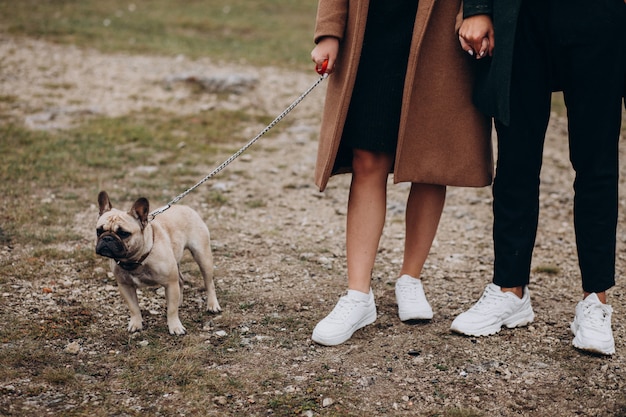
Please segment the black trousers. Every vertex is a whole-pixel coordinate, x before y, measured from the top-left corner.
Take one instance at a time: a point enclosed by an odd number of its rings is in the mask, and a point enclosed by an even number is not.
[[[493,191],[495,269],[493,283],[505,287],[523,286],[529,283],[530,267],[538,222],[540,177],[544,140],[550,114],[551,94],[554,89],[563,90],[568,119],[570,161],[575,172],[574,222],[578,257],[584,292],[602,292],[615,285],[615,261],[618,196],[618,144],[621,124],[622,96],[624,89],[624,66],[626,23],[624,18],[626,10],[622,0],[523,0],[516,33],[511,90],[511,119],[508,127],[496,121],[498,137],[498,159]]]

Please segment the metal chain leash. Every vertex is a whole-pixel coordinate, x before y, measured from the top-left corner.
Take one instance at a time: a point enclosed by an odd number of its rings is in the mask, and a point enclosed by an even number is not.
[[[182,193],[177,196],[164,206],[161,207],[151,212],[149,216],[151,222],[158,215],[164,212],[209,179],[217,174],[237,158],[285,117],[289,113],[315,88],[329,75],[327,73],[323,73],[318,80],[317,80],[289,106],[257,135],[235,153],[202,179]]]

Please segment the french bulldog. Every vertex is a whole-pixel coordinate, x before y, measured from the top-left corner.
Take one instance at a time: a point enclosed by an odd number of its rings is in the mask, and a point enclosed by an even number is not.
[[[111,259],[112,270],[117,282],[119,290],[130,311],[129,332],[142,331],[143,323],[137,295],[136,288],[164,286],[167,307],[167,322],[170,334],[177,335],[185,334],[186,330],[179,318],[178,309],[182,305],[183,279],[179,265],[185,249],[190,251],[202,274],[207,294],[207,311],[218,313],[221,309],[217,299],[213,278],[213,260],[211,251],[209,230],[197,212],[187,206],[175,205],[150,220],[149,201],[145,198],[139,198],[128,212],[113,208],[108,195],[104,190],[98,194],[99,216],[96,227],[97,239],[95,250],[97,254]]]

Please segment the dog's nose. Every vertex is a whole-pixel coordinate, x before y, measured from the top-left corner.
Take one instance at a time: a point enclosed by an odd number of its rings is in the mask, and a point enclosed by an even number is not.
[[[96,245],[96,253],[101,256],[105,256],[108,258],[112,258],[113,256],[113,252],[109,246],[110,241],[108,243],[106,239],[103,239],[98,241]]]
[[[96,253],[99,255],[111,258],[119,257],[123,254],[124,248],[120,241],[113,236],[107,235],[102,235],[98,240],[96,247]]]
[[[112,258],[115,256],[114,255],[111,249],[105,244],[102,243],[104,242],[99,242],[96,246],[96,254],[106,257]]]

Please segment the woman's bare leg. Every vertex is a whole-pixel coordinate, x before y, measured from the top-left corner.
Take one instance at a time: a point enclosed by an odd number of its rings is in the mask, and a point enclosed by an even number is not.
[[[348,204],[346,241],[348,280],[348,288],[365,293],[370,292],[371,275],[384,225],[386,212],[387,178],[393,162],[393,155],[378,153],[354,149],[353,158],[353,173]]]
[[[445,202],[446,190],[445,186],[426,184],[413,183],[408,197],[406,211],[406,222],[404,258],[400,276],[407,274],[415,278],[419,278],[435,237],[439,222]]]

